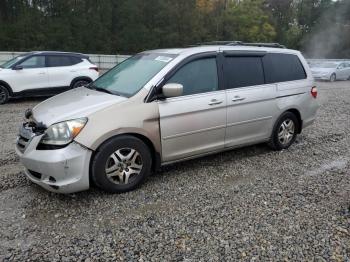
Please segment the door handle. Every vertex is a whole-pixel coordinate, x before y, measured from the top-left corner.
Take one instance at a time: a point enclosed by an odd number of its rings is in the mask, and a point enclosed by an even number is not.
[[[39,75],[45,75],[47,73],[43,72],[40,72]]]
[[[242,98],[238,96],[235,96],[232,100],[232,102],[236,102],[243,101],[247,98]]]
[[[214,105],[222,104],[224,102],[221,100],[213,99],[207,104],[211,106]]]

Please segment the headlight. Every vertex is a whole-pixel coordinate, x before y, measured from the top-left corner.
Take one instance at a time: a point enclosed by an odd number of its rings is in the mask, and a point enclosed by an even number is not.
[[[54,124],[47,129],[40,143],[47,145],[54,145],[61,146],[69,144],[80,132],[84,127],[87,122],[87,118],[83,118],[79,119],[71,120]]]

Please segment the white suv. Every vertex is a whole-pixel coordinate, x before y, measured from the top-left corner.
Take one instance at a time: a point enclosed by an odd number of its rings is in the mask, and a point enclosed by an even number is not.
[[[88,56],[76,53],[56,52],[32,52],[16,57],[0,66],[0,104],[6,103],[10,97],[38,96],[39,95],[53,95],[72,88],[83,86],[95,80],[99,74],[97,66],[91,63]]]

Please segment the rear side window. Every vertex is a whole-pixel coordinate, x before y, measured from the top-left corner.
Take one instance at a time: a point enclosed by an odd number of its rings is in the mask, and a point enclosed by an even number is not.
[[[72,61],[70,56],[47,56],[47,63],[48,67],[58,67],[69,66],[73,65],[73,61]]]
[[[266,55],[262,58],[266,77],[266,83],[273,83],[291,81],[306,79],[306,74],[303,66],[301,62],[297,56],[292,54],[278,54],[271,53]]]
[[[251,86],[257,85],[261,85],[265,83],[263,65],[260,57],[239,57],[234,56],[234,57],[225,57],[224,75],[225,73],[226,88],[230,89],[235,88]]]
[[[81,58],[72,56],[71,58],[70,56],[71,61],[71,65],[74,65],[82,62],[82,59]]]
[[[209,92],[218,90],[218,82],[217,67],[216,58],[215,57],[211,58],[206,58],[193,61],[185,65],[176,72],[166,83],[177,83],[183,85],[183,95],[189,95]]]

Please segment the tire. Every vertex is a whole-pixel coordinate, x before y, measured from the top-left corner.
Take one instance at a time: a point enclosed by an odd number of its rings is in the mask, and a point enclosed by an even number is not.
[[[0,104],[4,104],[8,102],[9,98],[9,92],[7,88],[5,86],[1,85],[0,86]]]
[[[74,82],[71,87],[72,87],[72,89],[87,85],[91,82],[92,81],[90,81],[86,79],[80,79],[82,80],[78,80],[74,81]]]
[[[330,77],[330,81],[329,79],[330,82],[335,82],[337,80],[336,76],[337,75],[333,73]]]
[[[285,149],[287,149],[294,143],[297,136],[298,131],[300,127],[300,124],[297,118],[294,113],[288,112],[284,112],[280,117],[276,123],[274,127],[272,135],[270,140],[268,144],[274,150],[279,151]],[[293,124],[288,124],[291,123]]]
[[[91,169],[91,178],[95,185],[105,191],[112,193],[124,193],[133,190],[142,184],[146,178],[151,172],[152,162],[152,158],[150,150],[146,144],[141,140],[132,136],[120,136],[111,139],[104,143],[98,150],[93,159]]]

